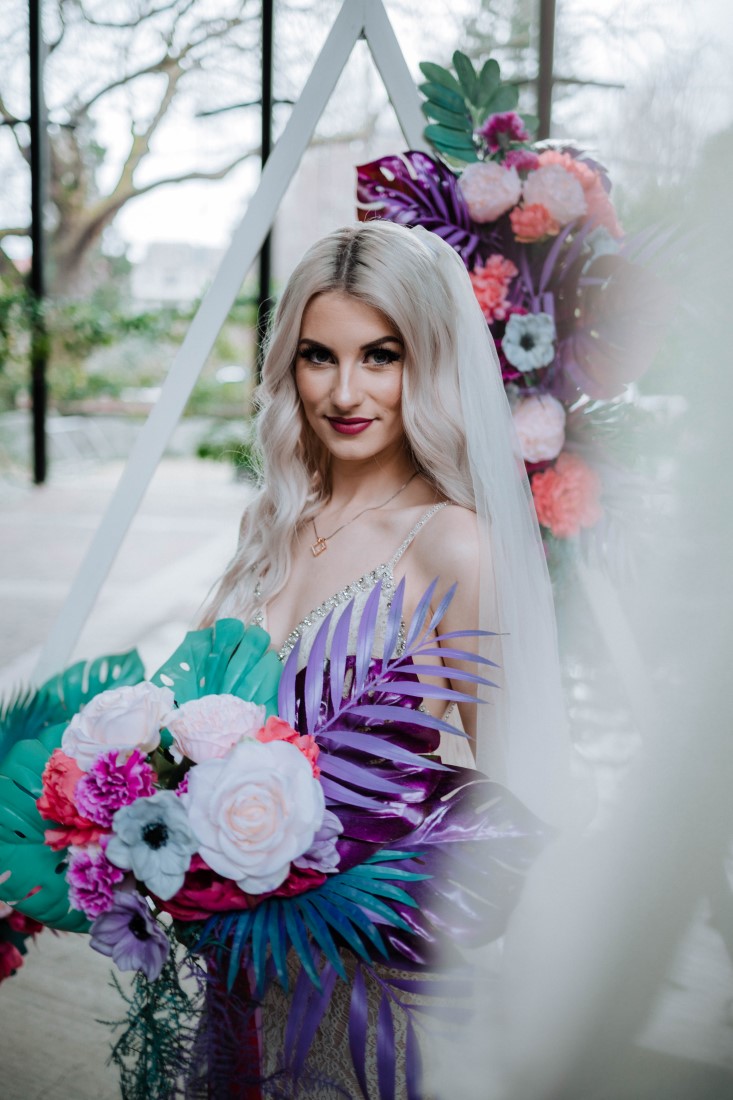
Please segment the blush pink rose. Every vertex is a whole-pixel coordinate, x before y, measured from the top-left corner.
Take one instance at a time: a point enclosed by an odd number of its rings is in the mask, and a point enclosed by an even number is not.
[[[505,320],[510,310],[510,306],[507,295],[511,280],[518,274],[518,270],[514,264],[500,255],[496,254],[489,257],[483,264],[479,262],[469,274],[475,295],[485,317],[489,323],[498,320]]]
[[[74,797],[76,785],[85,774],[74,759],[68,756],[60,749],[55,749],[49,759],[42,774],[43,792],[36,803],[39,814],[45,819],[57,823],[59,828],[45,830],[45,841],[54,850],[60,850],[72,845],[82,847],[97,842],[105,830],[81,814],[77,808]]]
[[[556,538],[569,538],[578,535],[581,528],[593,526],[603,516],[600,502],[601,484],[599,476],[577,455],[563,451],[558,457],[553,467],[534,475],[531,480],[531,487],[539,523],[548,528]]]
[[[532,243],[559,232],[560,225],[550,214],[546,207],[539,203],[522,206],[511,211],[510,218],[512,229],[518,242],[523,243]]]
[[[285,721],[272,715],[266,722],[264,727],[257,732],[256,736],[257,740],[263,743],[278,740],[282,740],[294,745],[298,748],[309,761],[315,778],[320,775],[320,769],[317,763],[320,750],[314,738],[309,735],[300,735]]]
[[[545,207],[552,218],[561,226],[586,214],[587,204],[583,187],[575,176],[560,165],[551,164],[542,166],[528,175],[522,186],[522,190],[525,206],[539,204]]]
[[[61,746],[66,754],[74,758],[83,771],[88,771],[100,753],[115,749],[130,752],[137,748],[144,754],[152,752],[160,743],[160,730],[174,703],[173,693],[168,688],[159,687],[147,681],[133,686],[124,686],[103,692],[93,698],[70,722],[63,734]]]
[[[188,793],[180,797],[187,809],[189,823],[199,842],[198,852],[213,871],[235,882],[245,894],[262,894],[275,890],[284,883],[290,872],[291,862],[310,848],[324,816],[325,800],[320,782],[314,778],[311,763],[296,746],[281,739],[268,742],[246,739],[239,742],[224,758],[208,760],[190,769]]]
[[[183,704],[167,716],[165,724],[172,735],[178,754],[198,763],[211,759],[221,759],[239,741],[246,737],[255,737],[265,718],[265,707],[239,698],[230,694],[207,695]]]
[[[561,403],[550,394],[530,395],[519,399],[512,411],[513,418],[524,460],[530,463],[542,462],[556,458],[564,446],[566,413]]]
[[[512,167],[507,168],[490,161],[470,164],[464,169],[459,181],[459,186],[467,205],[471,219],[480,224],[494,221],[518,203],[521,193],[522,184],[516,169]]]

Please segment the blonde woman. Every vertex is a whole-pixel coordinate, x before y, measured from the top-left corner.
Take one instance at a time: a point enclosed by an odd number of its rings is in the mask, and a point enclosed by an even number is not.
[[[480,767],[506,783],[542,817],[557,817],[564,801],[564,746],[551,591],[538,531],[491,340],[461,260],[445,242],[423,230],[410,230],[387,222],[373,221],[334,232],[312,247],[291,276],[276,312],[264,365],[257,428],[264,483],[244,515],[237,552],[206,608],[204,626],[222,617],[237,617],[265,628],[283,661],[299,640],[299,661],[304,665],[321,623],[329,612],[355,599],[357,615],[377,582],[382,583],[374,653],[377,657],[391,600],[399,580],[405,580],[404,620],[408,620],[428,585],[436,578],[435,604],[454,583],[457,591],[440,626],[441,633],[479,628],[495,632],[489,656],[503,666],[500,699],[489,707],[460,703],[460,720],[469,740],[443,734],[443,761]],[[350,1065],[345,1027],[348,993],[335,998],[309,1056],[316,1067],[329,1063],[328,1082],[303,1094],[327,1097],[359,1095]],[[265,1038],[274,1049],[285,1012],[284,995],[275,988],[266,1005]],[[466,690],[459,664],[444,662],[436,648],[434,682]],[[444,703],[428,697],[424,707],[442,716]],[[277,1066],[276,1055],[265,1054],[271,1069]]]

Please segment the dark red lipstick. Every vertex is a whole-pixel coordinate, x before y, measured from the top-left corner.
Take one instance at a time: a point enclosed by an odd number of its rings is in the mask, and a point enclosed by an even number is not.
[[[371,419],[355,418],[326,417],[334,430],[341,434],[353,435],[358,434],[368,428],[372,421]]]

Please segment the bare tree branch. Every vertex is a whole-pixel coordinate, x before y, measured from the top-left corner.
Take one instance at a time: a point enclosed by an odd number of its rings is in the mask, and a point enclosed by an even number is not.
[[[4,227],[0,229],[0,240],[10,236],[24,236],[26,237],[31,235],[31,229],[30,224],[26,226]]]
[[[86,24],[103,29],[119,30],[124,29],[135,29],[142,23],[177,7],[181,0],[170,0],[151,10],[142,16],[138,15],[129,20],[125,20],[117,22],[95,18],[88,13],[83,3],[77,4]],[[181,14],[185,14],[195,0],[189,0]]]
[[[213,181],[223,179],[236,167],[251,157],[261,155],[261,149],[259,145],[237,157],[221,168],[208,171],[196,170],[177,176],[165,177],[135,188],[130,197],[136,197],[163,186],[172,185],[199,180]]]

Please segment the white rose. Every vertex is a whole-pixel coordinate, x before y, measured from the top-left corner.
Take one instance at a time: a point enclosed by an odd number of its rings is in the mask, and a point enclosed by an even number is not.
[[[309,760],[294,745],[284,741],[261,742],[253,740],[240,741],[223,759],[211,759],[191,768],[185,801],[190,824],[199,841],[198,852],[212,870],[226,878],[234,880],[245,893],[258,894],[276,889],[289,875],[291,861],[307,852],[323,819],[325,807],[322,787],[314,777]]]
[[[561,403],[550,394],[532,395],[521,398],[513,408],[512,412],[523,458],[529,462],[547,461],[555,458],[560,452],[564,444],[566,413]]]
[[[146,754],[154,750],[160,742],[160,730],[174,703],[174,696],[170,690],[146,681],[136,685],[120,687],[102,692],[85,705],[72,719],[62,736],[61,747],[66,755],[73,757],[82,771],[88,771],[99,754],[116,749],[131,752],[136,748]]]
[[[583,189],[578,179],[559,165],[552,164],[543,166],[529,173],[522,187],[525,205],[542,204],[561,226],[587,213],[587,203]]]
[[[515,167],[505,168],[494,162],[477,162],[467,166],[460,177],[459,186],[467,205],[471,218],[480,224],[494,221],[517,204],[520,199],[522,184]]]
[[[230,694],[208,695],[185,703],[168,715],[164,723],[172,735],[179,754],[197,763],[214,758],[222,758],[242,737],[253,737],[264,724],[266,711],[264,706],[248,702]]]

